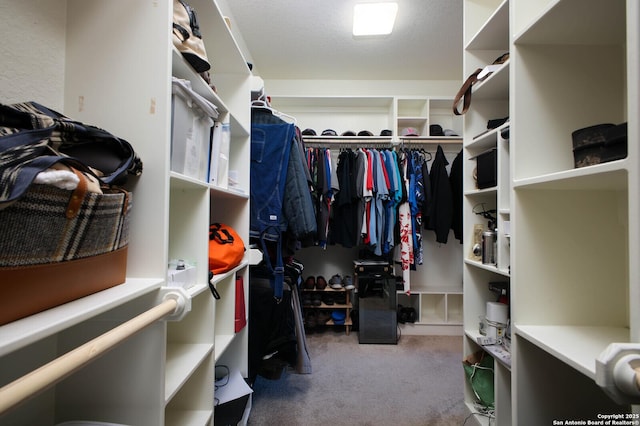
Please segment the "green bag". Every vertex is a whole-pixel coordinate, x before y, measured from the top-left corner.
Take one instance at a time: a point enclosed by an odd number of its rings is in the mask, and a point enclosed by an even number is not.
[[[488,409],[494,409],[495,404],[494,383],[494,360],[490,355],[483,351],[479,351],[468,356],[463,362],[463,366],[465,374],[478,401],[481,405]]]

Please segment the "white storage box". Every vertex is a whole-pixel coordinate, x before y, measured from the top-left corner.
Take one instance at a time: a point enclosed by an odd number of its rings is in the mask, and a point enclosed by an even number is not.
[[[170,260],[167,276],[167,287],[181,287],[185,289],[189,289],[195,285],[197,280],[196,270],[195,266],[188,264],[181,260]]]
[[[171,170],[202,181],[208,182],[211,133],[214,122],[219,116],[215,105],[192,90],[189,81],[180,79],[174,77],[172,87],[172,133],[171,156]]]

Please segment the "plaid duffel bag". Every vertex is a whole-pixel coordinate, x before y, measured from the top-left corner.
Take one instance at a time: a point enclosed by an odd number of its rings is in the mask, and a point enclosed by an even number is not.
[[[143,165],[128,143],[101,129],[71,120],[36,103],[25,103],[10,106],[0,105],[0,325],[22,318],[125,282],[131,201],[131,193],[118,186],[129,175],[140,175]],[[50,177],[47,173],[63,172],[64,178]]]
[[[122,189],[103,189],[101,194],[87,190],[87,178],[76,172],[81,178],[77,188],[73,191],[61,189],[51,185],[33,184],[21,198],[0,211],[0,325],[123,283],[126,279],[127,248],[129,239],[129,213],[132,206],[132,194]]]

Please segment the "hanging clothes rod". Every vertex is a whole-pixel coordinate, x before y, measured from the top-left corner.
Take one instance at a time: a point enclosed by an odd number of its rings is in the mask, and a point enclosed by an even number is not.
[[[59,357],[26,375],[0,388],[0,415],[22,402],[60,381],[125,340],[155,322],[175,312],[180,306],[180,301],[170,297],[158,305],[71,351]]]
[[[318,146],[329,147],[333,145],[344,146],[369,146],[374,145],[378,146],[385,145],[386,147],[401,146],[436,146],[440,144],[451,144],[458,145],[462,144],[462,138],[454,138],[450,137],[444,138],[440,137],[404,137],[400,138],[371,136],[367,137],[349,136],[303,136],[304,143],[308,146]]]
[[[369,148],[380,149],[399,148],[397,149],[410,148],[435,149],[440,145],[444,146],[443,150],[447,153],[456,153],[460,150],[462,143],[462,138],[443,138],[409,137],[392,140],[392,137],[378,137],[328,136],[303,136],[304,144],[306,148],[330,148],[342,149]]]

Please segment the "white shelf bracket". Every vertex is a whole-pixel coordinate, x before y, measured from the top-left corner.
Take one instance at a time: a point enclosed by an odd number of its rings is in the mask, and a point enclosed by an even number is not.
[[[176,304],[175,310],[164,319],[168,321],[180,321],[190,312],[192,307],[190,295],[181,287],[163,287],[159,289],[158,300],[158,304],[170,300],[175,300]]]
[[[612,343],[604,350],[596,360],[596,383],[615,401],[620,404],[640,404],[640,343]]]

